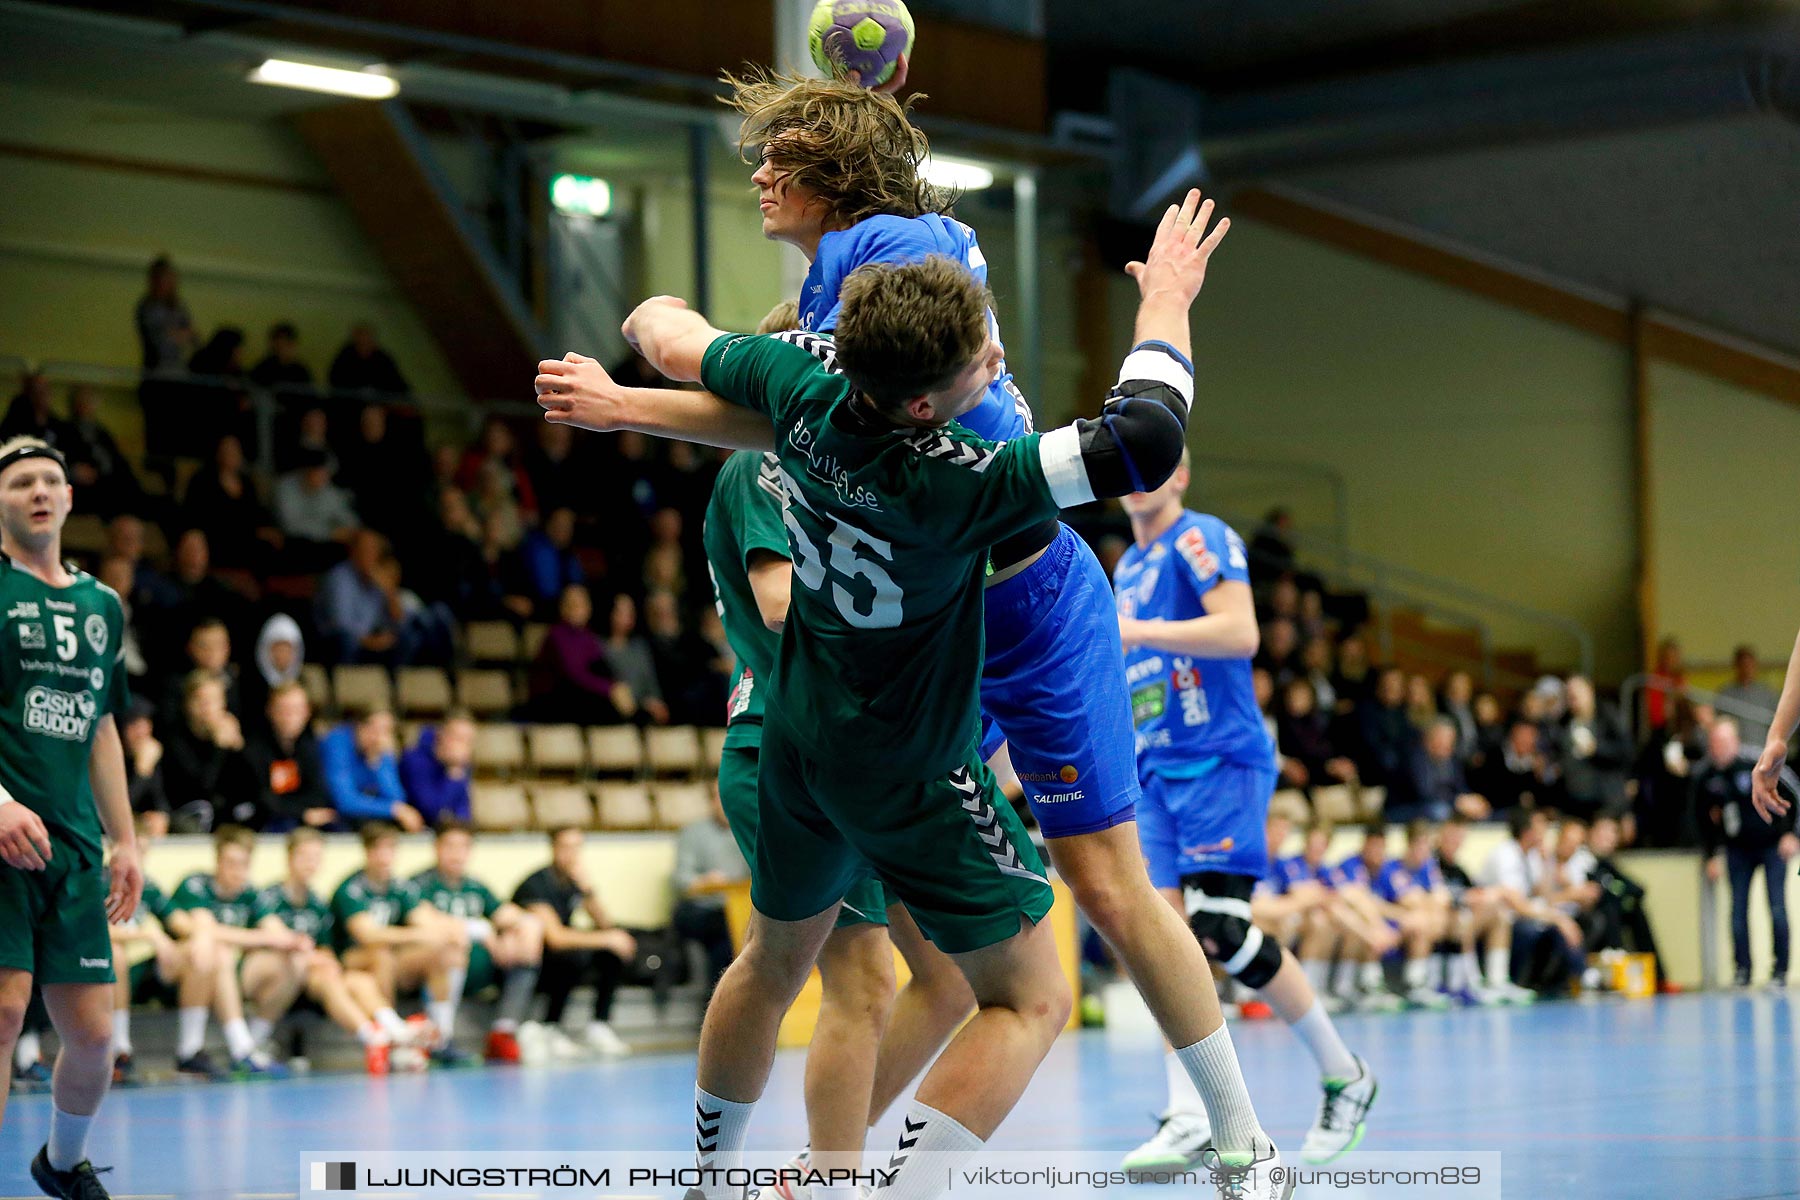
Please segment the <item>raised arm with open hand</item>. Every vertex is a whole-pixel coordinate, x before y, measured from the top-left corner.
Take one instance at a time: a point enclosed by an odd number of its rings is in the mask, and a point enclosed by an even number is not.
[[[1165,342],[1190,358],[1189,310],[1204,285],[1209,259],[1230,228],[1229,218],[1221,218],[1210,232],[1206,229],[1214,210],[1214,202],[1192,188],[1179,206],[1171,204],[1164,214],[1145,260],[1128,263],[1125,270],[1138,284],[1141,298],[1134,339],[1138,343],[1152,340]]]

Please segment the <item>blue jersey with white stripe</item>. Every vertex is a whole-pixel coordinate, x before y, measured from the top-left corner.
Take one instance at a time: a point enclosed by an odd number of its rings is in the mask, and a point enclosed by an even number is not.
[[[1352,855],[1334,866],[1324,869],[1329,871],[1331,885],[1335,888],[1350,886],[1368,887],[1370,883],[1369,870],[1360,855]]]
[[[841,306],[840,292],[844,281],[855,268],[871,263],[909,263],[937,254],[965,264],[985,286],[988,269],[973,230],[961,222],[933,213],[914,218],[878,214],[847,229],[823,234],[800,296],[800,329],[824,333],[836,328]],[[1002,363],[999,374],[978,407],[958,418],[956,423],[990,441],[1007,441],[1032,431],[1031,410]],[[997,344],[1001,341],[996,317],[988,310],[989,335]]]
[[[1286,856],[1271,859],[1266,879],[1275,893],[1285,895],[1299,884],[1314,881],[1314,874],[1301,855]]]
[[[1199,659],[1138,644],[1126,653],[1127,680],[1131,693],[1140,771],[1182,778],[1204,772],[1211,759],[1273,769],[1274,751],[1254,694],[1251,658]],[[1207,615],[1201,598],[1221,581],[1250,582],[1246,550],[1240,535],[1217,518],[1185,510],[1177,521],[1146,547],[1129,546],[1114,571],[1114,587],[1120,617],[1182,621]]]

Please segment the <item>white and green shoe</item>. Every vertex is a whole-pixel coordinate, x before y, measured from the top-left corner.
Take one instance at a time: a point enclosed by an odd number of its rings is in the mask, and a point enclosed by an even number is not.
[[[1324,1165],[1357,1148],[1366,1133],[1365,1118],[1378,1093],[1377,1080],[1364,1060],[1357,1056],[1358,1076],[1348,1080],[1331,1079],[1323,1081],[1323,1096],[1318,1116],[1306,1136],[1300,1153],[1307,1164]]]
[[[1162,1115],[1156,1133],[1146,1142],[1127,1154],[1120,1165],[1127,1171],[1184,1171],[1198,1164],[1203,1154],[1212,1148],[1210,1124],[1206,1113],[1171,1112]]]

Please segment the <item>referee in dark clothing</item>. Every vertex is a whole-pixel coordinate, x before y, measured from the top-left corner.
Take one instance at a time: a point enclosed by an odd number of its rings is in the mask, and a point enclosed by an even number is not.
[[[1738,727],[1730,718],[1719,718],[1708,735],[1708,752],[1691,781],[1707,857],[1707,877],[1716,881],[1722,873],[1729,877],[1732,895],[1732,928],[1736,986],[1747,986],[1750,980],[1749,901],[1753,877],[1759,868],[1763,871],[1771,918],[1774,969],[1770,987],[1784,988],[1790,962],[1790,932],[1785,900],[1787,865],[1800,848],[1800,838],[1796,838],[1794,810],[1766,819],[1756,809],[1751,800],[1753,759],[1742,755]]]

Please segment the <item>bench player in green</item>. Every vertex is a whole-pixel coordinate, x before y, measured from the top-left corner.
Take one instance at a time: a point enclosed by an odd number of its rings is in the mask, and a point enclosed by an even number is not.
[[[871,865],[894,889],[928,937],[958,961],[979,1007],[920,1085],[895,1162],[894,1200],[938,1194],[946,1163],[972,1155],[1014,1104],[1062,1024],[1069,1001],[1043,919],[1051,901],[1041,865],[978,755],[976,693],[981,663],[982,569],[989,544],[1066,506],[1158,485],[1179,460],[1193,376],[1186,354],[1188,311],[1225,224],[1206,235],[1212,205],[1194,193],[1167,213],[1146,263],[1133,266],[1142,294],[1135,348],[1100,419],[999,445],[945,426],[984,395],[1002,360],[987,323],[988,295],[965,267],[946,259],[859,268],[844,285],[834,374],[801,334],[732,338],[666,297],[644,303],[625,329],[657,369],[760,412],[774,423],[796,588],[771,685],[758,783],[761,822],[753,887],[757,916],[746,950],[722,982],[703,1031],[696,1131],[706,1200],[732,1195],[728,1171],[740,1161],[746,1118],[768,1075],[776,1028],[830,929],[845,890]],[[1275,1149],[1258,1125],[1221,1020],[1202,1007],[1198,1040],[1178,1048],[1227,1127],[1215,1157],[1224,1196],[1288,1194]]]
[[[37,439],[17,438],[0,445],[0,1061],[10,1062],[35,980],[62,1045],[54,1069],[49,1138],[30,1164],[31,1177],[47,1196],[105,1200],[108,1194],[85,1154],[88,1129],[112,1078],[113,959],[108,925],[134,916],[143,882],[118,723],[129,699],[123,662],[124,620],[118,594],[61,560],[61,535],[74,499],[66,464],[59,452]],[[0,1072],[0,1122],[11,1074]],[[102,829],[112,846],[110,865],[102,857]]]
[[[181,985],[188,969],[185,950],[169,936],[164,924],[169,908],[169,898],[154,881],[145,876],[138,910],[130,920],[109,926],[117,979],[114,986],[113,1029],[113,1086],[127,1086],[138,1082],[131,1031],[132,1005],[159,1002],[172,1011],[179,1006]],[[140,843],[149,842],[141,813],[137,824]],[[147,948],[148,954],[133,961],[138,945]],[[199,1000],[203,1008],[209,999]]]
[[[312,888],[323,858],[324,840],[319,830],[305,826],[290,831],[285,840],[287,872],[285,879],[258,892],[253,917],[256,929],[274,934],[285,932],[302,940],[294,949],[258,948],[244,954],[241,988],[254,1014],[250,1029],[258,1041],[303,997],[346,1031],[355,1034],[364,1047],[366,1068],[371,1075],[386,1075],[390,1068],[390,1048],[395,1038],[407,1036],[406,1025],[384,1000],[372,977],[363,971],[344,971],[331,947],[333,920],[329,906]]]
[[[464,925],[470,946],[465,990],[477,993],[498,982],[501,988],[500,1004],[486,1041],[485,1056],[490,1061],[517,1063],[521,1058],[517,1031],[528,1016],[535,996],[544,947],[543,924],[516,904],[501,901],[484,883],[468,875],[467,867],[473,844],[473,827],[455,818],[441,820],[435,836],[436,864],[412,877],[410,883],[418,890],[422,903]]]
[[[239,977],[237,955],[262,948],[290,954],[310,948],[309,940],[285,927],[265,928],[257,926],[258,891],[250,885],[250,863],[256,835],[246,827],[227,825],[214,832],[215,872],[195,872],[184,878],[171,894],[166,924],[176,937],[202,955],[201,947],[211,941],[223,956],[214,978],[212,1008],[226,1040],[232,1074],[280,1079],[288,1074],[286,1067],[273,1061],[260,1047],[274,1023],[258,1021],[255,1030],[245,1016],[244,989]],[[182,1007],[178,1032],[178,1068],[204,1054],[205,1010]]]
[[[446,1065],[461,1065],[469,1057],[452,1042],[456,1006],[468,968],[470,946],[465,926],[421,902],[419,890],[412,882],[396,877],[392,868],[400,830],[392,824],[376,821],[365,824],[359,834],[365,851],[365,867],[340,884],[331,901],[333,943],[345,968],[372,976],[387,1007],[392,1008],[400,992],[423,988],[426,994],[426,1016],[410,1022],[433,1060]]]

